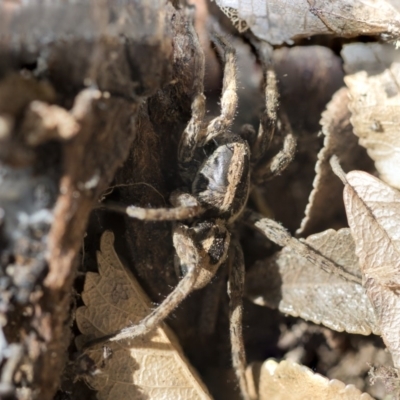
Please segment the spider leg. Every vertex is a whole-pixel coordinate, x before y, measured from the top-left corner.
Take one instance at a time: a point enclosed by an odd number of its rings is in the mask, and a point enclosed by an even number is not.
[[[205,97],[202,91],[203,89],[201,84],[201,88],[197,88],[197,89],[192,102],[191,107],[192,116],[182,135],[179,143],[178,152],[178,157],[179,163],[184,165],[190,162],[193,158],[194,153],[198,143],[199,134],[201,130],[203,120],[205,112]]]
[[[257,43],[256,48],[264,72],[263,76],[265,91],[265,109],[261,117],[260,124],[257,136],[252,145],[252,161],[255,166],[252,176],[254,183],[259,184],[271,179],[282,172],[290,163],[294,157],[296,145],[296,140],[292,132],[289,120],[284,112],[278,113],[279,99],[279,93],[276,74],[271,63],[271,54],[272,50],[269,45]],[[282,150],[271,159],[265,162],[263,158],[270,145],[279,124],[281,133],[284,138]]]
[[[245,273],[243,252],[240,245],[236,240],[232,240],[231,252],[228,259],[229,265],[228,294],[230,298],[229,310],[230,328],[230,336],[232,351],[232,363],[239,382],[240,391],[244,400],[250,400],[248,388],[248,384],[245,373],[247,364],[242,331],[243,305],[242,301],[244,290]]]
[[[214,34],[213,40],[215,44],[221,51],[223,55],[224,67],[223,86],[221,100],[221,111],[220,115],[212,120],[207,127],[204,139],[204,144],[214,139],[218,136],[224,133],[229,129],[233,122],[238,104],[237,87],[236,58],[235,50],[225,38]]]
[[[284,136],[283,145],[282,149],[271,159],[267,162],[258,164],[252,176],[252,179],[255,184],[261,184],[282,173],[292,161],[295,155],[296,145],[297,141],[294,135],[293,135],[290,123],[286,115],[281,112],[280,114],[281,130]]]
[[[199,330],[200,336],[209,340],[209,338],[215,331],[220,307],[220,303],[226,289],[227,273],[226,263],[220,267],[220,271],[210,284],[205,287],[205,294],[202,302],[201,311],[199,319]]]
[[[147,316],[139,322],[133,325],[124,328],[113,333],[93,340],[87,343],[83,349],[87,349],[97,344],[103,343],[107,341],[117,341],[125,339],[133,339],[136,337],[144,335],[148,333],[159,326],[168,316],[193,290],[196,281],[200,271],[200,267],[197,264],[187,265],[187,273],[180,281],[173,291],[166,297],[162,303]]]
[[[200,271],[200,267],[197,264],[187,265],[187,273],[180,281],[173,291],[166,297],[162,303],[138,324],[124,328],[112,337],[109,341],[118,341],[124,339],[132,338],[143,335],[151,331],[161,324],[177,306],[192,292],[196,281]]]
[[[190,219],[201,215],[204,211],[194,196],[182,192],[176,191],[171,194],[170,199],[171,202],[174,207],[170,208],[148,208],[133,206],[123,206],[116,204],[105,204],[101,206],[110,210],[123,213],[132,218],[148,221],[176,221]]]
[[[261,116],[259,128],[257,136],[252,147],[252,161],[255,165],[260,161],[269,147],[275,133],[278,118],[277,115],[278,111],[279,99],[276,74],[274,70],[271,66],[266,66],[266,60],[262,61],[264,73],[263,72],[265,100],[265,108]]]
[[[270,240],[280,246],[289,248],[299,255],[321,268],[326,272],[340,276],[347,281],[361,284],[361,279],[348,272],[342,267],[312,248],[309,244],[294,237],[279,223],[269,218],[265,218],[261,215],[248,209],[246,209],[243,214],[243,220],[247,226],[254,227],[267,237]]]
[[[204,287],[210,281],[217,271],[220,265],[226,260],[231,237],[225,227],[213,221],[209,221],[191,228],[183,224],[176,224],[173,236],[174,246],[182,267],[185,269],[185,274],[173,291],[166,297],[162,303],[147,316],[138,323],[124,328],[115,332],[89,342],[83,347],[85,349],[106,341],[118,341],[124,339],[130,339],[147,334],[154,329],[194,290]],[[217,243],[211,243],[214,238]]]
[[[205,63],[203,51],[199,42],[197,34],[191,24],[189,29],[190,29],[193,47],[197,53],[195,57],[195,71],[193,75],[193,93],[191,109],[191,118],[181,136],[178,148],[178,159],[181,177],[187,182],[190,182],[190,166],[191,162],[194,157],[195,151],[198,146],[201,134],[202,125],[205,113],[205,97],[203,93],[204,89],[204,84],[203,86]]]

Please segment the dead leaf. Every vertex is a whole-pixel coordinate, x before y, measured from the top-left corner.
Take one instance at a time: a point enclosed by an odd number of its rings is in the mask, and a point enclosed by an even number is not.
[[[361,1],[345,0],[330,2],[322,0],[294,0],[282,2],[281,0],[215,0],[218,5],[228,16],[240,31],[250,28],[257,37],[275,45],[286,43],[291,44],[294,39],[320,34],[333,34],[343,37],[352,37],[362,35],[369,35],[388,34],[395,37],[400,34],[400,13],[390,1],[382,0],[371,0],[367,2]]]
[[[352,171],[346,175],[347,183],[344,190],[344,199],[349,225],[356,244],[356,253],[360,261],[360,265],[364,278],[364,285],[375,310],[384,341],[391,353],[395,367],[400,368],[400,298],[398,294],[400,287],[400,193],[373,176],[361,171]]]
[[[210,399],[207,390],[185,358],[174,335],[164,324],[151,334],[131,340],[124,340],[117,342],[110,342],[88,351],[89,356],[94,360],[101,372],[87,378],[88,382],[97,391],[98,400],[153,399]],[[77,309],[76,318],[79,330],[87,337],[78,337],[78,343],[105,335],[130,324],[138,322],[151,311],[151,303],[135,279],[122,264],[118,258],[113,247],[114,237],[113,232],[107,231],[102,235],[100,247],[101,251],[97,253],[99,273],[87,273],[84,291],[82,297],[86,306]]]
[[[353,171],[345,175],[348,183],[344,190],[344,200],[350,228],[356,243],[356,253],[359,257],[361,270],[366,277],[371,277],[378,281],[381,285],[389,287],[400,287],[400,193],[373,176],[361,171]]]
[[[308,368],[288,360],[284,360],[278,363],[271,359],[269,359],[262,364],[260,369],[259,380],[259,400],[285,400],[289,398],[292,400],[369,400],[373,398],[366,393],[360,392],[354,385],[346,385],[342,382],[338,380],[329,380],[321,375],[315,373]]]
[[[386,287],[381,285],[373,278],[367,278],[364,284],[364,286],[371,301],[374,307],[378,322],[380,326],[382,337],[392,357],[394,366],[400,369],[400,332],[399,328],[400,324],[400,299],[398,293]]]
[[[283,313],[302,318],[318,324],[322,324],[334,330],[367,335],[373,333],[379,334],[379,329],[372,306],[361,284],[347,281],[336,275],[328,273],[304,257],[297,254],[290,248],[285,247],[282,251],[266,261],[259,261],[246,277],[246,292],[248,297],[257,304],[279,309]],[[308,237],[306,243],[328,259],[341,266],[348,272],[356,276],[361,276],[355,251],[355,245],[348,228],[337,231],[330,230]]]
[[[342,183],[335,177],[329,162],[332,155],[337,155],[340,159],[341,164],[345,170],[361,169],[369,171],[373,170],[373,163],[367,155],[365,149],[358,145],[357,137],[353,133],[353,128],[350,122],[351,113],[348,108],[349,100],[349,91],[345,88],[341,88],[335,94],[323,113],[320,122],[325,139],[323,147],[318,155],[318,160],[315,167],[316,174],[313,186],[301,225],[296,234],[305,236],[322,231],[332,226],[332,222],[336,223],[341,220],[345,223],[345,211],[342,196]]]
[[[400,118],[400,52],[390,45],[384,45],[376,43],[363,44],[355,43],[344,47],[342,54],[345,64],[345,69],[347,73],[345,80],[351,95],[350,109],[352,113],[351,121],[354,127],[354,132],[359,138],[359,143],[366,148],[369,155],[375,162],[376,168],[380,174],[380,178],[393,187],[400,188],[400,134],[399,130]]]

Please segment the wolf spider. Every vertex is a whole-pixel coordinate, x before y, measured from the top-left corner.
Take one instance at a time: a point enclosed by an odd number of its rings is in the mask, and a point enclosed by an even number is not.
[[[261,183],[282,172],[293,158],[296,144],[286,118],[279,122],[277,116],[277,82],[272,68],[266,68],[264,76],[265,83],[266,109],[262,117],[258,133],[249,128],[243,129],[242,135],[229,132],[238,106],[235,52],[226,40],[216,36],[214,41],[223,58],[224,72],[220,115],[204,127],[205,99],[203,92],[204,58],[199,66],[192,105],[192,116],[180,139],[178,150],[178,159],[181,178],[190,190],[173,192],[170,199],[173,208],[150,209],[132,206],[125,208],[118,206],[111,207],[116,211],[126,212],[128,216],[147,221],[185,221],[173,223],[173,242],[177,256],[179,272],[183,277],[175,288],[160,305],[139,323],[94,341],[90,345],[108,340],[113,341],[144,335],[158,326],[191,292],[207,285],[223,263],[227,264],[229,272],[228,282],[230,331],[233,364],[243,398],[249,399],[247,384],[245,375],[246,361],[242,333],[242,298],[244,287],[244,262],[242,250],[232,228],[245,209],[252,182]],[[286,131],[283,149],[267,163],[263,158],[279,123],[281,131]]]

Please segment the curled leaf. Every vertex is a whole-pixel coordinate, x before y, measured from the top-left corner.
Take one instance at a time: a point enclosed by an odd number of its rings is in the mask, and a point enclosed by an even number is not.
[[[384,341],[392,355],[395,367],[400,368],[400,298],[399,294],[400,280],[400,193],[375,177],[361,171],[352,171],[346,175],[347,183],[344,190],[344,200],[350,228],[356,244],[356,253],[359,257],[361,270],[364,277],[364,285],[375,310]]]
[[[162,326],[150,334],[130,340],[129,339],[113,342],[88,350],[88,354],[94,361],[100,372],[87,378],[89,384],[98,391],[98,400],[147,399],[210,399],[206,389],[183,355],[176,338],[166,326]],[[76,318],[79,330],[86,336],[78,338],[78,342],[100,337],[140,320],[151,311],[151,303],[135,279],[120,262],[113,247],[114,237],[113,232],[107,231],[101,237],[101,251],[97,254],[99,274],[88,272],[82,297],[86,306],[77,309]]]
[[[347,183],[344,190],[344,200],[350,228],[356,243],[356,253],[360,260],[360,266],[363,273],[366,277],[371,277],[382,285],[390,287],[400,287],[400,193],[373,176],[361,171],[352,171],[346,175]]]
[[[279,309],[281,312],[327,326],[333,330],[367,335],[371,333],[379,333],[379,329],[372,306],[361,284],[354,282],[350,282],[335,274],[326,272],[314,263],[297,254],[290,247],[285,247],[280,253],[265,261],[258,262],[246,278],[246,292],[248,297],[257,304]],[[355,276],[360,276],[360,272],[354,242],[348,229],[342,229],[338,231],[330,230],[308,237],[306,243],[324,257],[343,267],[345,271]]]
[[[400,117],[400,52],[390,45],[384,45],[376,43],[363,44],[355,43],[344,47],[342,53],[347,74],[345,81],[349,89],[351,100],[349,107],[352,113],[351,121],[354,127],[354,132],[359,138],[359,144],[366,148],[369,155],[373,160],[382,180],[394,187],[400,189],[400,133],[399,129]]]
[[[342,196],[342,183],[335,177],[329,162],[332,155],[336,155],[340,158],[340,162],[345,170],[360,169],[372,170],[373,165],[364,148],[358,145],[358,139],[353,133],[353,128],[350,122],[351,113],[348,108],[349,102],[349,92],[347,88],[342,88],[336,92],[323,113],[320,123],[322,127],[322,132],[325,137],[323,147],[318,155],[318,160],[315,166],[316,175],[313,184],[313,189],[310,195],[303,220],[297,234],[301,236],[323,231],[332,225],[332,221],[345,220],[345,211]]]

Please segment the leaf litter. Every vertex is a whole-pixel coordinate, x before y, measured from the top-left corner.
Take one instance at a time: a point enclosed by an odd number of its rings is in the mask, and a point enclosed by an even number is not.
[[[400,232],[399,228],[400,216],[400,193],[375,177],[361,171],[352,171],[345,176],[344,200],[350,228],[356,244],[356,253],[360,261],[360,267],[363,274],[364,285],[370,300],[373,305],[381,331],[382,337],[392,356],[395,368],[400,368],[400,299],[399,295],[400,283]]]
[[[290,392],[290,400],[372,400],[371,396],[358,390],[354,385],[346,385],[342,382],[336,379],[330,380],[306,367],[289,360],[284,360],[279,363],[272,359],[268,359],[260,366],[253,366],[253,370],[258,372],[258,391],[259,395],[258,400],[286,400]]]
[[[150,334],[135,339],[106,343],[88,351],[88,355],[93,359],[98,369],[97,373],[86,378],[91,387],[98,391],[97,396],[98,400],[133,399],[197,399],[206,400],[211,399],[204,385],[183,354],[178,342],[171,330],[163,324]],[[77,338],[78,348],[87,341],[102,336],[139,321],[151,311],[151,303],[131,273],[124,267],[116,254],[113,246],[114,236],[112,232],[106,230],[101,237],[100,250],[97,254],[99,274],[88,272],[82,297],[86,306],[76,309],[76,319],[79,329],[84,335]],[[110,356],[104,357],[105,351]]]
[[[246,279],[247,296],[257,304],[277,308],[283,313],[302,318],[317,324],[322,324],[334,330],[367,335],[372,333],[379,334],[379,329],[372,306],[361,284],[347,281],[341,277],[325,271],[317,265],[292,251],[288,246],[278,253],[267,260],[259,261],[248,273]],[[356,276],[361,276],[354,244],[349,229],[342,229],[338,231],[330,230],[310,236],[306,239],[306,243],[322,255],[335,263],[344,267],[346,271]]]
[[[345,80],[351,99],[349,106],[352,113],[351,122],[354,127],[354,132],[359,138],[359,144],[367,149],[368,154],[373,160],[382,180],[400,190],[400,132],[399,128],[400,118],[400,51],[391,45],[386,45],[375,43],[364,44],[355,42],[344,47],[342,54],[345,69],[347,73]]]
[[[394,2],[383,0],[362,1],[342,0],[332,2],[321,0],[292,0],[288,1],[274,0],[215,0],[219,6],[228,16],[239,30],[245,30],[250,28],[257,37],[277,46],[284,43],[292,44],[295,39],[314,35],[331,34],[343,37],[352,37],[360,35],[375,35],[384,34],[396,37],[400,32],[400,13]]]
[[[306,236],[310,234],[320,232],[332,226],[332,221],[345,224],[345,211],[342,196],[342,184],[335,176],[329,162],[331,156],[335,154],[340,157],[340,162],[345,170],[362,169],[369,171],[373,170],[373,164],[363,148],[359,146],[357,138],[353,133],[353,127],[350,122],[351,113],[348,107],[349,103],[349,92],[347,88],[341,88],[334,95],[322,114],[320,122],[321,126],[321,131],[324,136],[323,146],[318,155],[318,159],[315,166],[316,175],[313,184],[313,188],[310,194],[304,217],[299,228],[296,233],[301,236]]]
[[[247,287],[249,295],[256,303],[278,308],[281,312],[323,324],[335,330],[367,335],[371,333],[382,334],[391,353],[398,351],[399,343],[395,330],[398,306],[397,295],[393,289],[398,284],[389,275],[386,264],[364,280],[364,286],[354,281],[348,282],[339,276],[327,272],[298,255],[290,247],[284,247],[281,251],[268,259],[257,263],[249,273]],[[99,390],[98,399],[123,398],[181,398],[210,398],[205,388],[184,357],[178,343],[171,332],[164,326],[157,329],[156,333],[132,341],[132,345],[125,342],[108,344],[90,353],[101,373],[87,378],[91,386]],[[303,31],[294,23],[286,24],[282,13],[272,12],[266,16],[257,14],[266,3],[252,0],[249,4],[255,7],[249,11],[244,2],[216,0],[243,31],[249,27],[257,34],[272,43],[290,42],[294,39],[315,34],[333,34],[346,37],[361,34],[398,34],[399,26],[399,12],[388,1],[374,1],[368,12],[362,9],[364,3],[347,11],[347,16],[333,7],[349,5],[345,0],[332,5],[316,1],[309,1],[306,8],[300,1],[285,6],[295,14],[287,13],[293,22],[298,15],[303,18]],[[360,101],[351,83],[352,75],[346,78],[347,89],[340,89],[326,108],[321,121],[325,142],[316,167],[317,175],[305,218],[298,233],[305,235],[323,230],[330,220],[342,212],[342,204],[338,202],[340,190],[328,167],[328,160],[332,154],[339,153],[346,169],[360,168],[360,164],[368,162],[352,134],[348,104],[352,113],[351,121],[358,136],[362,139],[356,118],[363,110],[356,107]],[[88,273],[83,298],[86,306],[77,310],[77,323],[86,338],[78,338],[78,342],[103,335],[118,328],[138,321],[151,310],[150,303],[130,274],[124,270],[112,248],[111,234],[107,232],[102,240],[102,253],[98,254],[100,275]],[[306,398],[319,398],[333,388],[333,392],[325,398],[368,399],[368,395],[320,377],[308,378],[304,367],[285,361],[278,364],[267,360],[269,376],[258,382],[260,388],[266,386],[265,391],[260,391],[260,400],[270,398],[287,398],[288,393],[300,393],[309,386],[315,389]],[[304,242],[331,261],[343,267],[345,271],[361,279],[358,257],[363,260],[356,237],[357,251],[348,229],[329,230],[308,237]],[[142,305],[120,306],[121,316],[114,316],[113,303],[122,301],[115,292],[120,292],[134,301],[134,292]],[[95,292],[102,281],[112,284],[114,273],[119,290],[112,290],[101,302]],[[370,123],[370,131],[381,133],[387,129],[377,110],[377,118],[364,114],[364,120]],[[375,147],[367,144],[367,139],[359,143],[367,148],[383,178],[385,174],[374,156]],[[385,105],[389,96],[397,97],[390,82],[386,86],[386,98],[377,96]],[[111,274],[105,272],[105,265],[118,268]],[[172,387],[163,387],[158,380],[173,382]],[[267,4],[273,10],[282,6],[273,1]],[[341,53],[349,70],[346,49]],[[167,376],[172,371],[181,371],[180,376]],[[113,320],[104,322],[104,317],[111,315]],[[334,206],[324,210],[324,202]],[[391,303],[395,312],[387,314]],[[291,387],[290,382],[298,382],[299,387]],[[369,85],[369,92],[374,95],[374,88]],[[393,24],[388,28],[387,21],[389,17]],[[168,349],[168,356],[160,350]],[[276,376],[283,377],[277,384]],[[250,18],[242,17],[247,11]],[[260,276],[265,276],[265,281],[260,281]],[[364,169],[371,169],[369,164]]]

